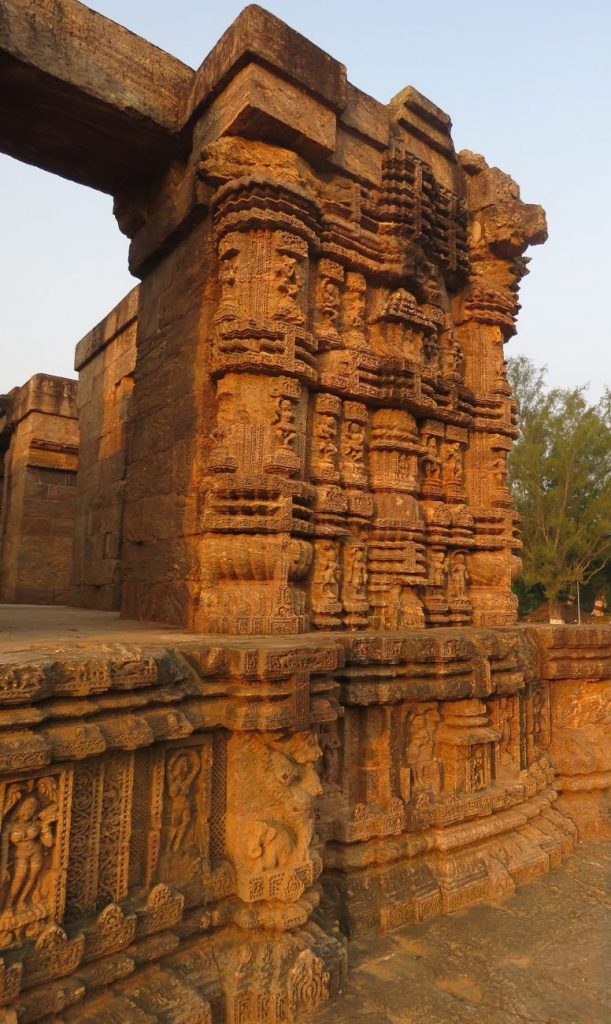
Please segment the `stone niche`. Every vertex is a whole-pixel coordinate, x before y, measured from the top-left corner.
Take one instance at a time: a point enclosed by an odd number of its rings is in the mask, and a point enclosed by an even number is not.
[[[0,508],[0,601],[39,604],[62,604],[68,601],[71,568],[75,514],[75,490],[79,450],[79,429],[76,404],[77,381],[38,373],[20,388],[15,388],[3,399],[0,414],[0,455],[3,461],[2,483],[3,487]]]
[[[546,239],[542,208],[524,204],[512,179],[471,152],[454,153],[448,115],[409,86],[385,106],[349,84],[344,67],[259,7],[247,7],[196,72],[72,0],[55,0],[53,20],[43,6],[3,0],[10,13],[2,40],[11,116],[0,120],[2,149],[111,193],[140,286],[78,345],[81,446],[73,601],[190,629],[143,629],[104,615],[104,640],[65,635],[44,649],[15,645],[0,654],[0,999],[7,1020],[33,1024],[168,1024],[282,1024],[299,1020],[337,992],[346,971],[347,939],[504,895],[557,864],[579,835],[604,832],[609,787],[608,712],[611,648],[605,628],[519,627],[510,582],[519,565],[517,527],[507,488],[506,457],[515,433],[515,409],[504,370],[503,344],[513,335],[527,247]]]

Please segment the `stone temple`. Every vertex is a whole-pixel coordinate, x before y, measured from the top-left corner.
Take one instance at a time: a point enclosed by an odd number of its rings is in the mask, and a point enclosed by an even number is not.
[[[607,627],[520,627],[511,582],[519,570],[519,527],[508,490],[506,458],[516,432],[516,411],[505,373],[503,346],[513,336],[527,248],[546,239],[544,211],[522,202],[516,182],[474,152],[454,152],[449,116],[409,85],[386,106],[350,85],[343,66],[258,6],[247,7],[196,71],[73,0],[3,0],[0,22],[0,150],[110,194],[139,284],[76,348],[79,383],[40,375],[0,399],[0,440],[4,482],[0,520],[0,599],[4,601],[0,656],[0,1020],[22,1024],[208,1024],[282,1024],[314,1010],[337,992],[347,969],[348,939],[504,896],[557,865],[578,838],[608,830],[609,750],[603,740],[611,680],[611,639]]]

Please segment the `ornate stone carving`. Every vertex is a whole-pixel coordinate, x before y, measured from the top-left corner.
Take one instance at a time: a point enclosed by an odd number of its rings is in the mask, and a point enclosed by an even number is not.
[[[65,873],[67,860],[71,778],[67,772],[54,769],[45,773],[2,782],[0,792],[1,809],[0,842],[0,944],[4,947],[21,939],[36,937],[48,923],[62,918],[65,895]]]
[[[54,1015],[95,1023],[180,1019],[189,1024],[283,1024],[317,1008],[342,982],[346,934],[383,929],[503,894],[554,864],[575,840],[576,827],[597,830],[608,781],[602,691],[610,674],[608,637],[518,628],[511,584],[519,546],[507,485],[506,459],[515,433],[515,412],[506,378],[503,346],[513,332],[526,246],[544,238],[543,212],[520,202],[516,183],[475,155],[454,153],[448,116],[410,87],[383,108],[351,87],[341,66],[259,8],[249,7],[196,76],[140,40],[135,68],[150,70],[146,117],[140,117],[138,71],[126,106],[109,95],[96,152],[83,150],[67,115],[62,146],[80,152],[78,174],[115,195],[118,217],[132,238],[130,264],[143,281],[134,301],[130,355],[118,312],[81,344],[84,520],[93,563],[122,591],[122,614],[189,629],[135,634],[135,642],[63,637],[62,644],[11,647],[0,665],[0,704],[6,705],[0,744],[0,999],[10,1018],[32,1024]],[[101,514],[90,462],[103,449],[113,453],[99,465],[114,481],[113,525]],[[29,461],[76,457],[31,438]],[[107,146],[109,122],[126,125],[133,145]],[[122,353],[125,373],[111,395],[98,391]],[[113,408],[129,397],[129,423]],[[64,34],[71,18],[55,18]]]

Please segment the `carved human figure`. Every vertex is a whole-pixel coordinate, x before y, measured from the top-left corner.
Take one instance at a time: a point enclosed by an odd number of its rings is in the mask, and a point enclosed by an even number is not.
[[[341,746],[341,742],[337,732],[337,725],[334,723],[319,734],[319,741],[322,752],[322,770],[321,774],[323,783],[328,787],[335,787],[338,783],[339,755],[339,750]]]
[[[344,437],[344,451],[345,455],[350,461],[353,467],[360,469],[364,468],[363,450],[365,437],[365,428],[363,423],[356,421],[348,421],[347,428]]]
[[[436,334],[432,333],[425,336],[423,340],[423,352],[426,365],[434,372],[438,370],[439,355],[440,349],[439,342]]]
[[[346,341],[349,347],[363,349],[366,343],[365,334],[366,288],[366,281],[362,274],[349,272],[346,276],[346,289],[344,297],[344,320]]]
[[[314,426],[314,436],[316,448],[316,453],[320,460],[333,465],[338,450],[336,442],[337,429],[337,425],[335,417],[326,413],[320,413],[315,417]]]
[[[45,857],[45,852],[54,846],[53,823],[58,815],[54,789],[51,802],[44,808],[38,794],[30,791],[19,797],[15,812],[6,819],[0,842],[0,879],[3,887],[9,886],[3,904],[3,911],[10,914],[24,910],[35,898]]]
[[[431,758],[433,739],[429,712],[422,712],[413,715],[410,726],[407,754],[413,777],[414,788],[421,789],[426,787],[426,767]]]
[[[428,557],[429,579],[430,585],[437,587],[442,587],[445,585],[447,573],[447,563],[446,556],[443,550],[437,549],[430,549],[428,552]]]
[[[422,457],[422,463],[424,478],[427,481],[441,481],[441,462],[438,452],[438,443],[437,438],[433,435],[428,435],[426,439],[426,451]]]
[[[506,460],[504,454],[499,454],[492,463],[491,472],[492,478],[497,489],[507,490],[507,486],[508,474]]]
[[[322,278],[320,289],[320,306],[321,312],[330,325],[334,327],[339,317],[340,292],[338,284],[330,278],[326,276]]]
[[[477,749],[470,763],[470,782],[472,790],[478,790],[484,787],[485,783],[485,773],[483,752]]]
[[[316,574],[316,580],[321,595],[328,600],[334,602],[338,600],[339,592],[340,570],[336,552],[333,544],[328,542],[320,545],[317,552],[318,570]]]
[[[404,481],[409,475],[410,464],[409,457],[406,452],[399,452],[397,460],[397,475],[400,481]]]
[[[508,383],[506,362],[504,356],[502,343],[501,343],[495,347],[496,376],[496,380],[506,385]]]
[[[277,314],[282,318],[292,323],[301,324],[304,320],[303,314],[298,304],[298,298],[301,286],[299,274],[299,264],[297,258],[287,253],[278,253],[275,269],[276,288],[280,296],[280,301],[277,308]]]
[[[183,750],[174,754],[168,759],[167,768],[166,788],[171,801],[169,833],[169,848],[173,853],[182,849],[185,843],[187,832],[192,822],[193,813],[190,799],[192,787],[200,767],[200,760],[196,750]]]
[[[455,442],[447,445],[444,454],[444,478],[450,482],[461,482],[464,476],[462,450],[460,444]]]
[[[272,777],[270,781],[270,790],[272,797],[278,801],[279,806],[286,804],[289,810],[300,815],[311,808],[315,798],[321,795],[323,790],[315,764],[323,753],[315,737],[310,734],[296,734],[281,737],[269,744],[269,754]],[[310,840],[314,825],[310,821],[307,826],[307,846]]]
[[[452,375],[457,375],[462,378],[464,374],[465,363],[464,354],[461,344],[456,337],[452,336],[449,340],[443,358],[443,369],[444,373]]]
[[[464,600],[467,596],[468,571],[467,571],[465,555],[461,552],[456,552],[452,557],[448,574],[448,580],[447,595],[450,600]]]
[[[274,433],[281,448],[291,449],[294,441],[297,435],[295,425],[296,419],[293,404],[289,398],[280,397],[277,401],[274,423]]]
[[[353,597],[361,599],[366,599],[367,569],[366,558],[364,550],[359,547],[355,547],[349,564],[348,575],[348,583]]]
[[[541,743],[543,731],[543,709],[544,705],[542,689],[538,687],[533,690],[532,704],[533,737],[537,745]]]
[[[234,252],[230,252],[221,259],[219,266],[219,281],[221,288],[221,295],[218,309],[216,319],[221,319],[237,316],[237,306],[236,287],[238,271],[238,255]]]

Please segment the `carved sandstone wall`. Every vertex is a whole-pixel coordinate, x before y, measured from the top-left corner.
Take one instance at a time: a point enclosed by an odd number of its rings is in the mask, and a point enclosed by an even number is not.
[[[203,635],[137,631],[87,645],[83,640],[13,646],[0,663],[0,1004],[23,1024],[101,1024],[179,1020],[193,1024],[279,1024],[295,1020],[336,992],[346,967],[346,936],[501,897],[559,861],[580,832],[603,831],[610,768],[604,740],[611,649],[605,629],[518,628],[510,585],[519,543],[506,484],[506,454],[514,434],[514,409],[504,372],[503,343],[513,334],[526,247],[546,237],[542,210],[522,203],[514,181],[472,153],[454,154],[448,116],[410,87],[385,107],[349,84],[342,66],[260,8],[248,7],[195,73],[71,0],[26,8],[8,0],[0,42],[15,100],[0,118],[3,148],[113,193],[119,223],[131,238],[130,265],[140,278],[135,365],[125,433],[108,385],[131,392],[134,321],[119,313],[80,352],[87,453],[77,581],[85,600],[115,600],[118,569],[124,615],[188,625]],[[19,109],[34,93],[37,115],[25,142]],[[88,527],[99,562],[87,578],[85,564]],[[109,457],[93,468],[98,432]]]
[[[126,459],[126,425],[133,384],[139,293],[137,286],[90,332],[78,344],[75,356],[75,368],[79,374],[77,401],[80,435],[80,467],[77,480],[75,533],[70,603],[82,607],[118,610],[121,599],[120,563],[122,542]]]
[[[311,635],[305,641],[208,639],[177,633],[171,646],[128,633],[98,644],[65,638],[0,655],[0,942],[0,1001],[8,1020],[60,1024],[182,1020],[192,1024],[278,1024],[295,1020],[336,992],[346,967],[345,935],[384,930],[483,900],[501,898],[559,862],[580,835],[608,830],[604,802],[609,790],[608,693],[611,676],[611,648],[605,628],[516,627],[502,629],[414,630],[407,636]]]
[[[514,408],[504,372],[503,343],[514,333],[519,279],[526,271],[525,248],[547,236],[542,208],[522,203],[513,179],[471,153],[454,153],[448,116],[410,87],[385,106],[348,84],[343,67],[259,9],[248,9],[197,72],[208,89],[193,98],[188,151],[146,194],[136,188],[115,203],[120,224],[132,238],[131,265],[142,278],[125,492],[125,538],[123,556],[123,615],[172,622],[215,633],[297,633],[311,630],[396,629],[464,624],[501,625],[516,621],[510,586],[518,543],[507,485],[506,456],[515,432]],[[289,65],[270,42],[279,32],[293,56]],[[230,48],[253,35],[246,64]]]
[[[5,437],[3,495],[0,510],[0,601],[27,603],[64,603],[68,600],[75,512],[75,480],[78,463],[79,433],[76,406],[77,381],[39,374],[22,386],[12,391],[5,415]]]

